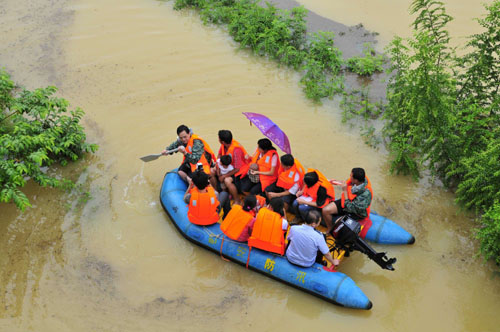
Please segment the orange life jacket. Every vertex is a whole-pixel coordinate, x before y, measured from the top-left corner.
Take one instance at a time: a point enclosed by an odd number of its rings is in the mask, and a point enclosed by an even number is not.
[[[236,240],[238,239],[248,223],[254,218],[253,214],[244,210],[243,210],[242,206],[235,204],[222,222],[220,227],[222,231],[225,235],[231,239]]]
[[[294,164],[291,168],[286,171],[283,170],[283,165],[280,165],[279,174],[278,179],[276,185],[286,190],[290,189],[295,183],[294,179],[297,173],[299,174],[299,180],[298,184],[300,189],[303,185],[303,180],[305,173],[304,167],[299,163],[297,159],[294,159]]]
[[[308,169],[308,173],[311,172],[316,172],[319,179],[317,183],[311,187],[308,187],[306,184],[304,190],[303,195],[311,197],[315,203],[317,200],[317,192],[320,186],[325,188],[327,197],[324,204],[317,207],[321,208],[323,207],[335,199],[335,194],[334,187],[322,173],[317,170],[313,169]]]
[[[216,223],[219,219],[219,215],[217,212],[217,207],[219,206],[219,202],[212,187],[210,185],[206,188],[208,192],[204,193],[199,192],[198,188],[195,187],[191,189],[190,193],[191,195],[189,204],[188,209],[188,218],[191,223],[198,225],[210,225]]]
[[[255,247],[264,250],[282,255],[284,254],[285,247],[284,232],[282,229],[282,217],[277,213],[265,207],[260,209],[257,215],[252,232],[252,234],[248,241],[248,246]]]
[[[263,155],[259,160],[260,151],[257,149],[249,163],[243,166],[237,174],[242,176],[240,177],[244,177],[247,173],[251,163],[257,163],[259,167],[259,172],[267,172],[271,170],[272,166],[272,159],[275,154],[277,158],[277,164],[274,173],[271,175],[259,175],[259,179],[261,184],[262,191],[264,191],[266,187],[270,185],[276,181],[278,177],[278,173],[280,166],[280,161],[277,154],[277,150],[270,150]]]
[[[236,148],[240,148],[243,152],[243,156],[247,155],[247,151],[244,148],[240,143],[233,139],[226,152],[224,145],[221,144],[221,145],[218,152],[218,156],[229,155],[231,156],[232,160],[231,164],[234,166],[234,151]],[[245,163],[245,159],[243,159],[244,164]],[[239,173],[238,171],[237,176]]]
[[[346,182],[347,187],[348,199],[351,201],[355,200],[353,199],[358,195],[352,194],[352,182],[350,178]],[[372,188],[371,183],[368,177],[365,177],[367,181],[366,190],[367,188],[370,192],[372,196],[372,202],[373,200],[373,192]],[[341,199],[341,204],[342,208],[345,208],[345,197],[344,192],[342,192]],[[371,202],[370,205],[367,209],[367,215],[369,218],[370,212],[370,210]]]
[[[198,162],[202,162],[204,171],[206,174],[210,174],[210,164],[207,160],[205,156],[205,152],[210,154],[211,156],[212,161],[215,162],[215,156],[213,152],[207,142],[197,135],[196,134],[192,134],[188,143],[186,147],[186,151],[189,153],[192,153],[192,147],[195,139],[202,141],[204,146],[204,152]],[[191,170],[193,173],[196,169],[198,163],[193,163],[195,164],[190,164],[191,166]],[[185,162],[186,157],[184,156],[183,162]]]

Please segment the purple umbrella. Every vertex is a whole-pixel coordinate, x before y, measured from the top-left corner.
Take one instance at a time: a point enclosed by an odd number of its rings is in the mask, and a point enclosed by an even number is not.
[[[267,117],[261,114],[248,112],[243,112],[244,115],[249,119],[251,123],[255,124],[263,134],[267,137],[274,143],[283,151],[291,155],[291,149],[289,141],[287,135],[272,121]]]

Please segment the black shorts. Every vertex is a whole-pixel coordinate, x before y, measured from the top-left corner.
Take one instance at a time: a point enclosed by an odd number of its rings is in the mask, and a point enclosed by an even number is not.
[[[265,188],[265,192],[268,192],[281,193],[285,191],[285,189],[277,186],[276,183],[273,183]],[[285,203],[286,203],[290,206],[292,205],[296,198],[296,196],[291,194],[285,196],[281,196],[281,197]]]
[[[222,190],[221,183],[219,180],[219,179],[217,175],[215,175],[217,186],[216,190],[219,192],[223,191]],[[237,188],[238,188],[238,185],[237,187],[236,182],[234,174],[230,176],[233,180],[233,185],[234,183]]]
[[[187,176],[191,177],[192,173],[191,168],[191,166],[189,162],[184,162],[183,165],[182,163],[178,169],[178,171],[182,171],[187,174]]]
[[[336,215],[342,216],[347,214],[353,219],[358,221],[364,219],[364,217],[352,213],[348,213],[341,205],[341,199],[337,199],[339,200],[335,200],[334,202],[337,207],[338,214]]]
[[[251,194],[256,195],[262,194],[261,186],[261,182],[256,183],[253,183],[247,175],[240,180],[240,189],[243,193],[248,192]]]
[[[338,199],[334,201],[335,204],[337,208],[338,213],[337,213],[340,217],[340,215],[344,215],[345,213],[344,209],[342,208],[341,199]]]

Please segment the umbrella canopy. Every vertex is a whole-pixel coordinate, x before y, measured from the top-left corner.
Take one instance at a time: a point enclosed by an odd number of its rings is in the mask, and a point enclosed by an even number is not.
[[[262,133],[274,143],[283,151],[291,155],[291,149],[288,137],[274,122],[264,115],[258,113],[244,112],[243,113],[250,121],[252,123],[257,126]]]

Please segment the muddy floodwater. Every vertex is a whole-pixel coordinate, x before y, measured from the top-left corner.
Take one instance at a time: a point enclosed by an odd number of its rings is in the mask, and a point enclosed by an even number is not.
[[[298,331],[319,329],[346,331],[499,331],[500,275],[494,266],[476,258],[477,244],[471,237],[472,216],[457,211],[452,194],[426,179],[414,184],[410,178],[388,175],[388,153],[366,147],[357,130],[341,123],[340,111],[333,100],[318,106],[306,100],[298,84],[299,75],[239,49],[222,29],[203,25],[195,12],[172,10],[172,3],[149,0],[1,0],[0,5],[0,64],[11,73],[15,81],[29,88],[50,85],[59,86],[59,94],[85,110],[84,124],[90,141],[101,145],[98,153],[57,172],[78,182],[78,189],[70,194],[29,184],[25,189],[34,206],[21,214],[12,205],[0,204],[0,331],[191,331],[195,330]],[[371,208],[395,220],[417,237],[413,246],[373,246],[398,258],[394,272],[383,270],[358,253],[345,261],[340,270],[350,276],[373,302],[372,311],[358,311],[338,307],[236,265],[191,244],[178,233],[159,203],[159,189],[164,173],[181,164],[179,154],[143,164],[138,157],[159,152],[175,138],[175,127],[184,122],[218,150],[217,130],[229,129],[248,150],[253,150],[261,135],[240,112],[262,112],[277,122],[290,138],[293,154],[307,166],[317,168],[331,178],[345,179],[353,166],[365,167],[376,194]],[[338,1],[300,0],[305,7],[348,26],[363,23],[368,30],[378,32],[379,47],[386,45],[395,34],[410,35],[409,0]],[[450,27],[452,37],[462,38],[480,30],[472,18],[485,14],[479,1],[446,1],[450,14],[456,18]]]

